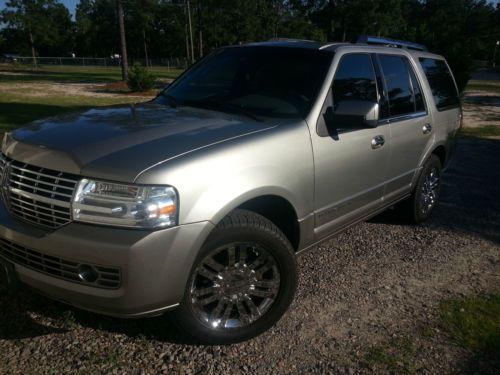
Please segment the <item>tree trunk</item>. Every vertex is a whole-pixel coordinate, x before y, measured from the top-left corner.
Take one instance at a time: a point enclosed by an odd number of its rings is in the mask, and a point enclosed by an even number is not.
[[[195,63],[194,52],[193,35],[191,17],[190,6],[190,2],[191,1],[187,0],[187,10],[189,27],[189,31],[191,48],[191,63]]]
[[[31,27],[29,29],[29,35],[31,51],[33,64],[33,68],[36,69],[37,67],[36,51],[35,50],[34,38]]]
[[[122,0],[117,0],[117,5],[119,25],[120,37],[121,46],[122,60],[122,81],[128,81],[128,62],[127,51],[126,40],[124,20],[124,12],[122,2]]]
[[[145,62],[145,66],[147,67],[151,66],[150,65],[148,54],[147,43],[146,36],[146,32],[144,28],[143,31],[143,38],[144,48]]]

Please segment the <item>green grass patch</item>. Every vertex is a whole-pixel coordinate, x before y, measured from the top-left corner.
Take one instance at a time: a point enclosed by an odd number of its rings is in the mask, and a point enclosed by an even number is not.
[[[107,68],[101,67],[58,66],[44,66],[34,70],[23,67],[17,67],[9,65],[0,65],[0,72],[5,73],[0,75],[0,83],[30,82],[53,82],[62,83],[66,82],[81,83],[100,83],[121,81],[121,69],[117,67],[111,67]],[[147,69],[157,78],[164,79],[174,79],[182,73],[183,69],[169,69],[161,67]]]
[[[500,294],[493,295],[454,299],[443,302],[440,306],[440,313],[441,325],[455,343],[484,359],[485,358],[496,365],[500,365]]]
[[[466,87],[465,91],[480,91],[489,92],[500,93],[500,83],[483,83],[480,81],[476,82],[473,82],[468,84]]]
[[[27,96],[17,93],[6,93],[2,92],[0,95],[0,132],[10,131],[16,128],[35,120],[68,112],[82,110],[93,107],[134,102],[138,102],[138,98],[122,97],[108,97],[104,98],[73,95],[75,96],[65,96],[57,95],[41,97],[33,97]]]
[[[53,94],[47,93],[40,93],[46,95],[36,95],[29,87],[29,83],[54,83],[58,84],[71,83],[108,83],[112,85],[121,80],[121,70],[115,67],[107,68],[96,67],[52,66],[41,67],[34,71],[22,66],[0,65],[0,84],[3,88],[0,92],[0,133],[13,130],[32,121],[68,112],[88,109],[94,107],[138,102],[148,100],[148,95],[143,98],[130,97],[127,93],[110,89],[108,91],[114,96],[92,95],[67,95],[56,90]],[[179,69],[151,68],[151,72],[156,78],[173,79],[183,72]]]
[[[471,127],[462,127],[459,134],[462,136],[475,137],[495,137],[500,136],[500,126],[492,125],[483,125],[485,126]]]
[[[411,338],[406,337],[404,338],[393,339],[386,343],[372,346],[368,349],[363,359],[360,363],[362,367],[370,370],[376,373],[378,372],[396,374],[413,374],[417,372],[414,362],[414,357],[417,349]]]

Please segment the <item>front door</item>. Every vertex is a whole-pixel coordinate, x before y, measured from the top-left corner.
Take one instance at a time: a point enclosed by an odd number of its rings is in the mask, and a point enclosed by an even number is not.
[[[388,125],[380,125],[374,128],[356,125],[340,128],[332,126],[327,134],[319,130],[325,128],[324,118],[330,110],[334,110],[343,101],[365,101],[377,104],[379,98],[375,73],[371,55],[363,53],[346,54],[341,57],[336,70],[331,88],[322,110],[323,114],[318,121],[317,132],[312,134],[315,162],[315,236],[319,239],[346,226],[380,207],[382,203],[390,148],[390,131]]]

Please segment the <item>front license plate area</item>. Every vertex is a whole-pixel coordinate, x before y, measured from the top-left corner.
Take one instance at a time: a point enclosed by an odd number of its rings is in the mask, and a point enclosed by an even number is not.
[[[0,258],[0,294],[10,292],[16,289],[18,284],[17,275],[14,266],[10,263]]]

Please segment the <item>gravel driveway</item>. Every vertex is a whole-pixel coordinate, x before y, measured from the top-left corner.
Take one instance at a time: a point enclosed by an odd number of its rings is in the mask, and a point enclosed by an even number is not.
[[[238,345],[208,347],[192,345],[176,332],[166,318],[129,321],[107,318],[74,309],[24,290],[14,297],[0,296],[0,373],[177,373],[182,374],[205,373],[334,373],[383,372],[387,371],[444,373],[465,370],[475,365],[470,354],[456,346],[439,329],[437,307],[440,301],[451,297],[500,292],[500,141],[461,138],[451,167],[446,172],[441,204],[428,225],[415,227],[399,224],[393,213],[389,212],[366,223],[358,225],[300,257],[301,279],[297,297],[290,310],[275,328],[255,339]]]

